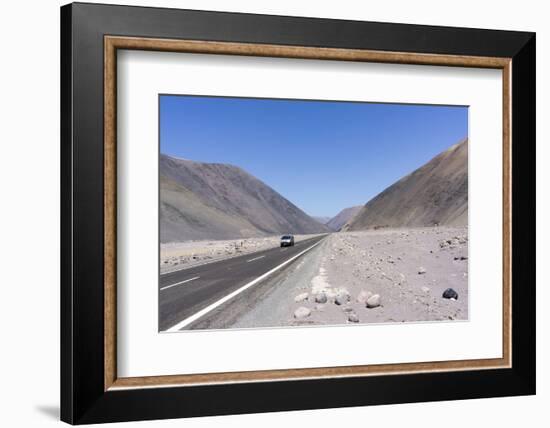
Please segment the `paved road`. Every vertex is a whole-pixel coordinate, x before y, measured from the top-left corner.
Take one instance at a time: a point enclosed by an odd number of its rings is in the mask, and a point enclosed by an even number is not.
[[[159,283],[159,326],[161,331],[176,331],[181,329],[192,328],[193,324],[226,302],[235,298],[246,290],[269,276],[275,268],[278,272],[288,266],[311,248],[319,243],[328,235],[324,235],[298,242],[292,247],[275,248],[236,257],[161,275]]]

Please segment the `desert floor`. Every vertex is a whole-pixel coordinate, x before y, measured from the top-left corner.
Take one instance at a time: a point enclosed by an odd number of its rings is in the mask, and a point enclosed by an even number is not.
[[[254,304],[248,301],[244,310],[243,296],[227,304],[227,313],[232,313],[230,325],[221,318],[218,328],[245,328],[308,325],[331,325],[351,323],[381,323],[468,320],[468,230],[464,227],[433,227],[431,228],[388,229],[359,232],[332,233],[316,248],[299,259],[283,272],[262,285],[264,292],[254,297]],[[450,287],[457,293],[457,298],[443,298],[443,292]],[[216,322],[209,324],[209,328],[216,328]]]

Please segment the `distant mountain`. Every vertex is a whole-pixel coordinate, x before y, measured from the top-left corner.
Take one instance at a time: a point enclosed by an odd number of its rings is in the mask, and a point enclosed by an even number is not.
[[[464,140],[441,153],[424,165],[398,181],[369,201],[342,229],[349,231],[361,230],[379,227],[396,227],[446,225],[467,225],[468,217],[468,141]]]
[[[330,217],[322,216],[310,216],[317,221],[322,224],[326,224],[331,218]]]
[[[289,233],[298,234],[323,233],[329,231],[328,227],[313,219],[270,187],[239,167],[216,163],[205,163],[175,158],[160,154],[160,242],[170,242],[203,239],[226,239],[250,237]]]
[[[345,224],[351,220],[355,214],[359,212],[363,206],[354,206],[346,208],[341,211],[335,216],[325,223],[331,230],[335,231],[339,231],[342,227]]]

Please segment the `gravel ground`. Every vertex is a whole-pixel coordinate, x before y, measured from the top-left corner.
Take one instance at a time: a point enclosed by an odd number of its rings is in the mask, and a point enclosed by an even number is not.
[[[318,276],[313,279],[311,293],[317,295],[325,290],[329,301],[318,311],[307,299],[312,312],[310,317],[320,324],[352,322],[373,323],[455,320],[468,320],[468,239],[467,228],[434,227],[430,228],[402,229],[341,233],[331,235],[327,244],[328,250],[323,256]],[[458,294],[456,299],[443,298],[443,294],[449,287]],[[341,305],[334,304],[335,296],[339,294],[349,295],[349,303],[345,296]],[[379,295],[371,301],[375,305],[368,305],[369,300],[365,301],[371,295]]]
[[[262,286],[267,291],[257,300],[255,305],[242,312],[229,327],[240,328],[316,325],[468,320],[468,232],[466,227],[432,227],[434,228],[389,229],[331,234],[325,241],[278,276]],[[443,298],[443,294],[449,287],[457,293],[456,299]]]
[[[160,253],[160,264],[161,274],[189,267],[206,262],[220,260],[240,255],[264,250],[276,247],[280,245],[280,235],[266,237],[229,240],[191,241],[161,244]],[[319,235],[312,234],[310,235],[295,235],[295,242],[314,237]]]

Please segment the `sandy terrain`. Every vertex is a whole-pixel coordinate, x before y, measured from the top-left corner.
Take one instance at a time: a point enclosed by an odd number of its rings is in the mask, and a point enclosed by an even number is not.
[[[272,291],[239,318],[232,327],[241,328],[298,325],[323,325],[330,324],[468,320],[468,232],[466,227],[433,227],[420,228],[333,233],[320,245],[296,263],[282,275],[272,280]],[[442,298],[443,292],[450,287],[459,295],[457,299]]]
[[[244,254],[260,251],[280,246],[280,235],[267,237],[235,239],[231,240],[214,240],[192,241],[161,244],[160,255],[160,262],[161,274],[180,269],[211,261],[220,260]],[[317,236],[315,233],[310,235],[295,235],[295,242]]]

